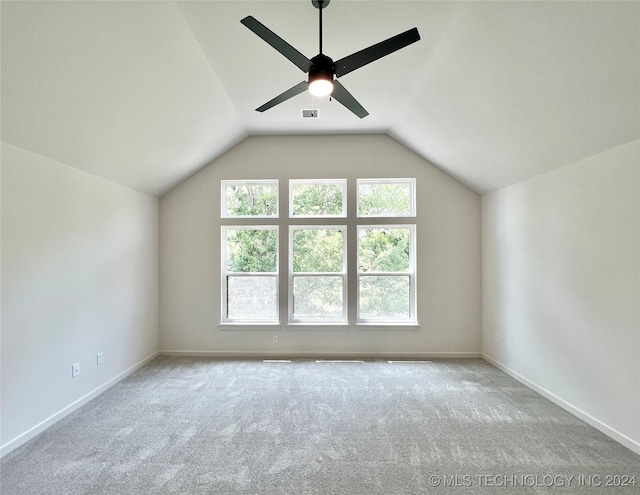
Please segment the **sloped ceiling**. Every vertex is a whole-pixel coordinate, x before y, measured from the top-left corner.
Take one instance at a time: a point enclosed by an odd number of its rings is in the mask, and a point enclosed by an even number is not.
[[[239,20],[251,14],[309,57],[317,54],[317,12],[309,0],[239,1],[1,2],[2,64],[2,141],[153,195],[162,194],[245,138],[255,134],[285,134],[386,133],[482,194],[640,138],[640,2],[466,2],[333,0],[324,13],[324,52],[335,60],[415,26],[422,34],[419,42],[341,78],[342,82],[371,114],[360,121],[339,104],[304,93],[262,114],[253,109],[304,79],[306,75],[241,24]],[[300,108],[320,108],[320,120],[300,119]]]

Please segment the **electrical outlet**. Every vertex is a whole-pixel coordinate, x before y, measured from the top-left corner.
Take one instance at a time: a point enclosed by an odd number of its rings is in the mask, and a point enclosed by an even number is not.
[[[72,377],[76,377],[77,376],[80,374],[80,363],[76,363],[72,365]]]
[[[497,332],[495,333],[494,334],[494,341],[496,344],[499,343],[499,333]]]
[[[279,340],[278,336],[276,335],[274,335],[272,339],[272,343],[274,344],[278,344]]]
[[[99,365],[103,364],[104,360],[104,356],[103,352],[101,352],[97,354],[97,365]]]

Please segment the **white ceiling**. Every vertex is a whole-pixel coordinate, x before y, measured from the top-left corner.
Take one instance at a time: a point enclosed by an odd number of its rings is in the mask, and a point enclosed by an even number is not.
[[[317,53],[317,12],[309,0],[272,1],[2,2],[2,141],[150,194],[160,195],[251,134],[386,133],[482,194],[640,138],[640,2],[466,2],[333,0],[324,13],[324,52],[335,60],[415,26],[423,37],[419,42],[341,78],[343,84],[371,114],[361,121],[339,104],[304,93],[262,114],[253,110],[307,76],[239,22],[251,14],[310,58]],[[300,108],[320,108],[320,120],[300,119]]]

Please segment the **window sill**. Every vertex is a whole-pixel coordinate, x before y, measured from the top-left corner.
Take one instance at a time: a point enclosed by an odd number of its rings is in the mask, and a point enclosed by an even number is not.
[[[281,330],[282,326],[279,322],[267,322],[263,323],[251,322],[244,323],[244,322],[233,323],[229,322],[219,323],[218,328],[221,330]]]
[[[325,329],[330,331],[333,330],[350,330],[350,325],[345,322],[323,322],[313,323],[309,322],[305,323],[293,323],[288,323],[284,326],[293,330],[323,330]]]
[[[389,331],[418,330],[421,326],[417,323],[358,323],[354,325],[343,322],[338,322],[332,323],[322,322],[314,323],[310,322],[302,323],[289,323],[281,324],[278,322],[268,322],[264,323],[250,322],[240,322],[236,323],[227,322],[218,324],[218,329],[223,330],[257,331],[264,330],[277,331],[287,329],[298,331],[310,330],[315,331],[324,330],[328,331],[337,330],[344,331],[352,329],[365,331],[372,330]]]
[[[378,322],[374,323],[372,322],[370,323],[357,323],[354,327],[358,330],[383,330],[385,331],[398,329],[399,330],[416,330],[420,329],[420,324],[416,323],[391,323],[393,322],[386,323]]]

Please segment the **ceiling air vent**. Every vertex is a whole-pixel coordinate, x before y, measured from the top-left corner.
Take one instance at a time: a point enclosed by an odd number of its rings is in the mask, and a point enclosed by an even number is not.
[[[301,112],[301,117],[304,119],[315,119],[319,118],[319,110],[315,109],[302,109]]]

